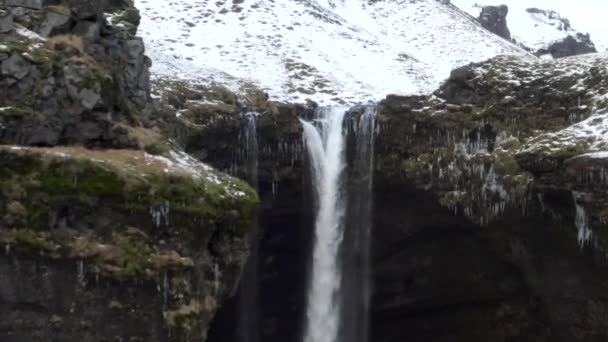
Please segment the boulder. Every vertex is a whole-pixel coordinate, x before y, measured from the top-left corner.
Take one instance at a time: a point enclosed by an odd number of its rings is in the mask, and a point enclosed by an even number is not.
[[[14,52],[8,59],[2,62],[1,71],[3,76],[10,76],[18,80],[22,79],[31,71],[32,65],[18,53]]]
[[[48,37],[54,30],[63,26],[67,24],[70,20],[70,16],[62,13],[52,12],[54,11],[48,11],[46,15],[45,19],[42,23],[38,31],[41,36]]]
[[[11,31],[14,29],[13,24],[13,18],[12,14],[6,11],[0,10],[0,33],[6,33]]]
[[[63,69],[64,74],[66,81],[66,85],[68,93],[73,100],[80,104],[85,108],[89,110],[94,108],[99,102],[101,98],[101,87],[99,81],[95,78],[97,77],[87,66],[72,64],[68,64]]]
[[[96,21],[81,20],[77,22],[76,26],[73,28],[72,32],[80,36],[89,41],[94,41],[98,39],[100,35],[100,23]]]

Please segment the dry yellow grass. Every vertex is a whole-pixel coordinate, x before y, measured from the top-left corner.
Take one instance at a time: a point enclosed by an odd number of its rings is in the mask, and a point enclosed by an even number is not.
[[[69,52],[69,50],[76,51],[81,54],[84,53],[84,43],[82,37],[72,34],[64,34],[51,37],[47,40],[47,46],[51,49],[57,51],[64,51]]]
[[[47,6],[46,9],[49,12],[51,12],[59,14],[66,16],[71,16],[71,11],[67,6],[57,5],[50,5],[52,6]]]

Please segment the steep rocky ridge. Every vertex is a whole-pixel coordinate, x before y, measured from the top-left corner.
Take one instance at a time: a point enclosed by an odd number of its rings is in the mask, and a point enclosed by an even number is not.
[[[595,44],[592,42],[590,34],[577,31],[570,23],[570,21],[555,11],[533,7],[528,5],[507,3],[496,7],[493,2],[462,0],[455,0],[455,4],[476,18],[488,30],[524,48],[537,56],[550,56],[554,58],[559,58],[597,52]],[[593,38],[603,41],[601,36],[595,34]]]
[[[248,253],[250,236],[259,198],[246,183],[221,173],[187,155],[176,143],[166,138],[166,112],[151,101],[149,78],[150,59],[145,56],[143,40],[135,36],[140,15],[131,1],[5,0],[0,3],[0,204],[0,282],[0,341],[58,340],[63,341],[204,341],[211,320],[223,301],[233,294]]]

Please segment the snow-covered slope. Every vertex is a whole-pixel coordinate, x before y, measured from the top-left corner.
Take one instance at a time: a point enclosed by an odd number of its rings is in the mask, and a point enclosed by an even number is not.
[[[526,54],[523,50],[489,33],[462,11],[444,1],[428,0],[367,1],[359,0],[247,0],[234,1],[219,0],[136,0],[143,17],[139,34],[144,37],[148,53],[154,62],[152,71],[155,76],[219,82],[233,89],[252,83],[268,91],[272,98],[289,101],[301,101],[309,97],[318,102],[358,102],[370,99],[379,99],[390,93],[407,94],[432,91],[449,73],[452,68],[500,54]]]
[[[476,18],[479,16],[482,6],[507,4],[509,8],[509,12],[507,18],[507,23],[513,39],[517,42],[534,51],[546,49],[553,43],[560,41],[569,36],[580,42],[581,38],[580,33],[571,26],[569,20],[563,17],[558,12],[550,10],[538,9],[533,7],[532,2],[511,2],[502,0],[453,0],[453,3]]]

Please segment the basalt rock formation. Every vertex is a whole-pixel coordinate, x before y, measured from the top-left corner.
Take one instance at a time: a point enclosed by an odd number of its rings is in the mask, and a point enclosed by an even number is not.
[[[606,327],[599,323],[607,304],[603,298],[604,280],[599,271],[605,267],[606,195],[605,154],[595,151],[606,151],[606,90],[604,56],[571,58],[558,63],[544,63],[501,57],[455,70],[441,88],[431,96],[413,97],[388,96],[380,105],[375,182],[374,268],[373,337],[381,341],[418,340],[485,340],[592,341],[606,337]]]
[[[42,6],[42,2],[9,1],[2,7],[6,17],[11,18],[12,24],[3,34],[0,46],[0,58],[2,77],[0,85],[1,92],[0,99],[4,114],[0,122],[0,143],[42,146],[77,143],[89,146],[114,147],[137,147],[138,142],[131,127],[139,125],[140,113],[149,101],[149,73],[150,61],[144,54],[143,40],[134,36],[134,26],[137,22],[137,11],[128,1],[109,4],[100,1],[82,2],[59,2]],[[113,26],[105,19],[106,11],[123,15],[111,17]]]
[[[299,117],[309,117],[317,104],[297,105],[271,101],[268,95],[252,86],[239,95],[220,86],[162,79],[149,82],[150,62],[136,33],[139,17],[130,1],[48,1],[3,0],[0,22],[0,222],[0,341],[58,340],[63,341],[237,341],[241,288],[251,286],[257,293],[255,322],[259,329],[252,341],[299,341],[302,335],[314,212]],[[371,341],[603,341],[608,335],[606,256],[608,215],[608,115],[606,55],[590,55],[544,62],[529,56],[501,56],[459,68],[432,95],[388,96],[378,104],[373,172]],[[255,118],[257,195],[242,179],[252,179],[245,125]],[[255,284],[239,280],[252,241],[258,240]],[[355,187],[370,181],[349,173],[348,186]],[[362,112],[358,106],[347,114],[355,118]],[[250,230],[257,224],[256,237]]]
[[[504,56],[456,69],[437,92],[427,96],[389,96],[378,105],[374,172],[372,250],[373,285],[371,335],[374,341],[422,341],[487,340],[592,341],[606,337],[606,327],[602,322],[606,308],[604,278],[607,215],[606,160],[606,112],[608,105],[604,96],[608,88],[603,55],[569,58],[554,62],[542,62],[535,59]],[[263,267],[259,271],[261,339],[267,341],[297,340],[301,335],[306,286],[294,268],[307,266],[304,246],[310,247],[310,200],[300,186],[308,181],[298,149],[292,149],[290,158],[280,159],[281,154],[265,153],[259,164],[281,169],[287,160],[295,160],[286,172],[275,172],[278,191],[273,197],[272,187],[260,188],[264,208],[259,224],[273,227],[260,236]],[[280,138],[260,143],[260,151],[280,150],[281,142],[297,144],[297,111],[271,111],[259,112],[260,129],[265,118],[293,124],[273,126],[272,136]],[[233,118],[232,133],[214,137],[205,148],[234,146],[224,138],[237,134],[240,109],[219,113],[224,106],[216,97],[214,110],[207,106],[207,123]],[[222,308],[211,329],[210,341],[237,340],[229,336],[239,307],[235,302]],[[233,148],[233,153],[205,154],[208,163],[226,167],[240,154]],[[268,171],[261,171],[260,181],[268,182]],[[292,219],[302,219],[294,228]]]
[[[175,142],[168,140],[157,119],[167,115],[150,100],[149,67],[142,40],[135,36],[139,17],[131,1],[54,1],[4,0],[0,9],[0,247],[0,341],[202,341],[206,338],[209,323],[224,300],[234,293],[249,250],[249,240],[259,200],[253,189],[241,181],[219,172],[187,155]]]
[[[509,9],[505,4],[500,6],[484,6],[482,10],[478,19],[482,26],[491,32],[494,33],[503,38],[509,40],[511,39],[511,35],[507,23],[507,16]]]

